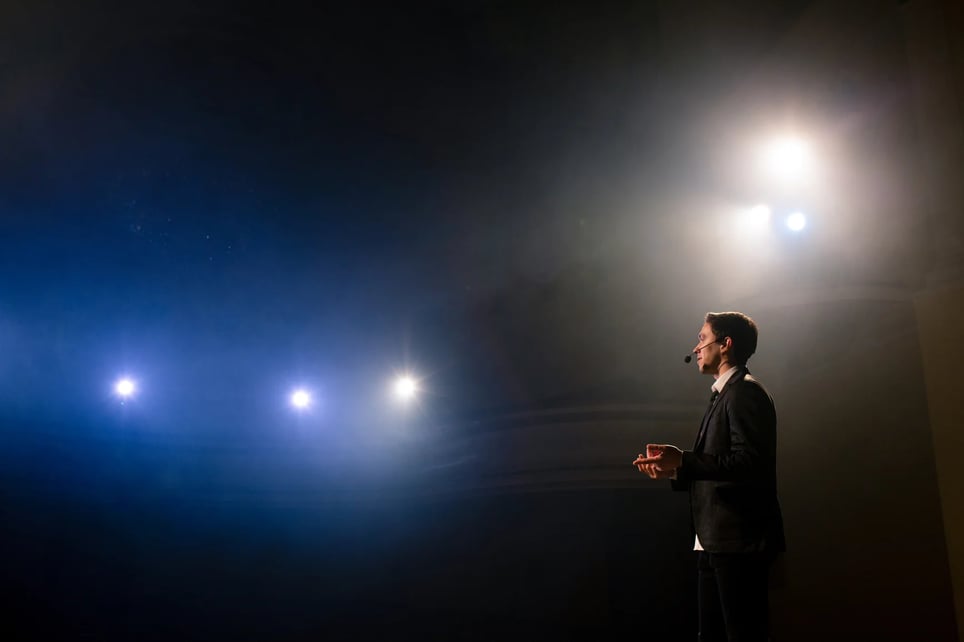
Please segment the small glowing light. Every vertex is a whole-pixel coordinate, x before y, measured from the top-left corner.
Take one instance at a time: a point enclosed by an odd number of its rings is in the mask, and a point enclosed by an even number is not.
[[[137,387],[135,382],[129,378],[125,377],[120,379],[115,383],[114,390],[116,395],[124,399],[130,398],[136,393]]]
[[[304,389],[298,389],[293,391],[290,397],[290,404],[297,409],[302,410],[306,409],[312,404],[312,398],[310,393]]]
[[[402,376],[397,379],[394,385],[394,390],[396,397],[404,401],[412,399],[415,395],[417,391],[417,383],[411,376]]]
[[[786,224],[789,229],[795,232],[799,232],[805,228],[807,223],[806,218],[802,212],[794,212],[789,215],[786,220]]]

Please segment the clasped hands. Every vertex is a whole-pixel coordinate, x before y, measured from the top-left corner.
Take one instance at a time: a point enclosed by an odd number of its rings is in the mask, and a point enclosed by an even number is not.
[[[682,462],[682,451],[675,446],[662,444],[647,444],[645,455],[639,454],[633,464],[641,472],[645,473],[653,479],[670,479],[675,478],[677,470]]]

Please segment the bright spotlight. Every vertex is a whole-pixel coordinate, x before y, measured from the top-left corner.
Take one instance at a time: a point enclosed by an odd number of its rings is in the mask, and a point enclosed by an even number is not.
[[[785,137],[772,142],[763,150],[762,161],[765,169],[772,175],[787,179],[793,179],[800,178],[808,172],[811,166],[812,155],[809,145],[801,139],[793,137]]]
[[[805,228],[807,223],[806,218],[802,212],[793,212],[786,218],[786,225],[791,231],[798,232]]]
[[[393,388],[396,397],[403,401],[411,400],[415,395],[417,391],[417,383],[411,376],[401,376],[396,380]]]
[[[767,205],[761,204],[748,209],[745,216],[747,224],[748,223],[755,226],[765,226],[769,221],[771,210]]]
[[[312,402],[311,394],[306,389],[295,389],[290,396],[290,402],[293,407],[299,410],[304,410],[311,406]]]
[[[137,389],[136,383],[131,379],[127,377],[124,377],[115,382],[114,389],[115,394],[122,399],[129,399],[136,393]]]

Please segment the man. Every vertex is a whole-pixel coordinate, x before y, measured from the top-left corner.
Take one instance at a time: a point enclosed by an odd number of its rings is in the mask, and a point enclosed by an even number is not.
[[[712,398],[691,451],[683,451],[672,445],[648,444],[646,456],[639,454],[633,465],[653,479],[670,479],[674,490],[688,490],[698,555],[699,639],[703,642],[766,642],[768,625],[768,568],[775,555],[785,549],[783,527],[776,489],[776,417],[772,398],[745,366],[756,349],[758,330],[752,319],[739,312],[707,313],[694,352],[700,372],[714,377]]]

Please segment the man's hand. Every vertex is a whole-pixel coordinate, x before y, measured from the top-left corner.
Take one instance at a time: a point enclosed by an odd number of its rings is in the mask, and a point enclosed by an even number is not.
[[[638,454],[636,459],[633,463],[639,471],[645,473],[653,479],[657,479],[661,478],[660,474],[666,472],[659,469],[655,463],[645,463],[649,457],[655,456],[657,453],[651,449],[652,445],[648,445],[647,448],[647,454]],[[669,471],[671,476],[675,471]]]
[[[654,479],[666,479],[671,478],[682,463],[682,451],[677,447],[670,445],[648,444],[645,457],[641,453],[633,463],[640,472],[644,472]]]
[[[650,477],[657,480],[662,479],[670,479],[674,478],[676,472],[675,469],[671,470],[663,470],[657,467],[657,465],[653,463],[643,463],[647,459],[643,454],[639,454],[637,458],[633,463],[639,471],[645,473]]]

